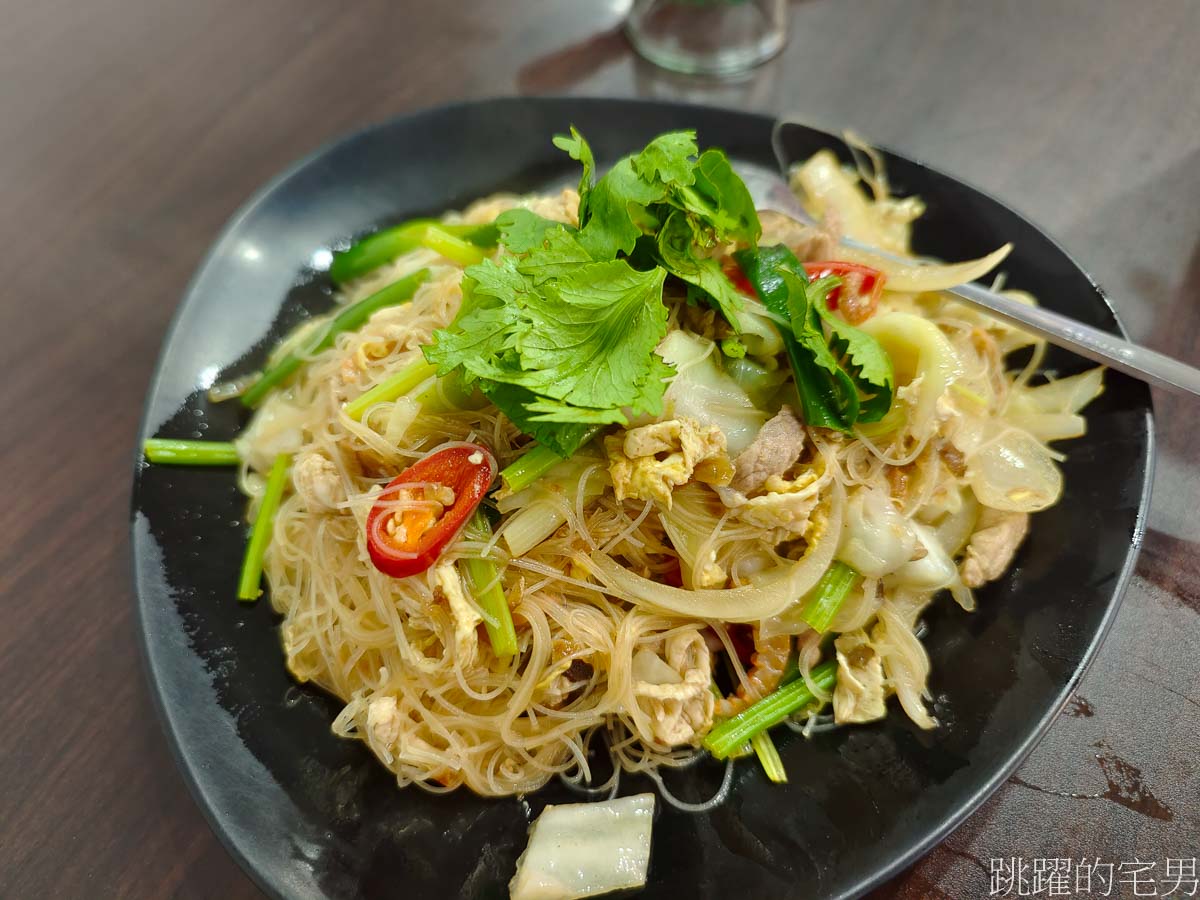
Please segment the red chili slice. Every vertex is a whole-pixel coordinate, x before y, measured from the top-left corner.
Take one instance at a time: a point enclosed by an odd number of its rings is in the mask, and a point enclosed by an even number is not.
[[[373,564],[383,573],[396,578],[422,573],[435,563],[444,548],[455,539],[492,484],[497,470],[495,458],[487,449],[476,444],[462,442],[443,445],[407,469],[385,487],[368,516],[366,525],[368,548]]]
[[[833,288],[828,295],[827,302],[830,309],[839,309],[846,320],[852,324],[859,324],[874,314],[880,298],[886,276],[880,270],[856,263],[840,261],[820,261],[804,263],[806,273],[812,282],[828,275],[840,277],[844,284]]]
[[[723,272],[736,289],[744,295],[756,299],[757,295],[750,281],[736,261],[731,257],[726,257],[722,264]]]

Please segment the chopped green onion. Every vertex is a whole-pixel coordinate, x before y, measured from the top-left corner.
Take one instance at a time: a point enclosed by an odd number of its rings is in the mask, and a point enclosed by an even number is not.
[[[346,250],[335,254],[329,269],[330,279],[337,284],[342,284],[366,274],[419,247],[425,246],[440,253],[438,248],[425,243],[429,226],[434,225],[442,232],[480,248],[493,248],[499,241],[499,232],[493,224],[479,225],[446,225],[431,219],[418,219],[409,221],[369,236]]]
[[[262,594],[260,583],[265,552],[271,538],[274,518],[287,483],[289,458],[288,454],[278,454],[275,459],[268,477],[264,494],[245,554],[238,587],[238,598],[243,601],[254,601]]]
[[[234,444],[229,442],[151,438],[144,442],[144,454],[151,463],[175,465],[216,466],[236,465],[240,460]]]
[[[378,310],[408,302],[429,275],[429,269],[420,269],[358,302],[344,308],[333,319],[321,340],[309,350],[313,355],[332,345],[337,335],[344,332],[357,330]],[[270,390],[286,380],[304,363],[305,359],[290,352],[276,364],[266,369],[261,376],[241,397],[241,402],[248,407],[255,407]]]
[[[774,783],[779,784],[787,783],[787,775],[777,749],[768,732],[762,731],[750,738],[750,742],[769,780]]]
[[[816,699],[803,679],[797,679],[780,687],[776,691],[757,701],[741,713],[726,720],[713,728],[704,739],[703,744],[715,758],[724,759],[757,734],[777,725],[793,713],[813,703]],[[837,660],[832,660],[815,667],[810,673],[814,683],[823,690],[830,691],[836,681],[837,669]]]
[[[456,236],[447,230],[437,225],[427,225],[421,238],[421,245],[460,265],[467,266],[473,265],[482,261],[486,255],[483,250],[471,243]]]
[[[564,459],[550,448],[540,445],[535,445],[500,472],[503,488],[507,494],[515,493],[527,487]],[[581,446],[589,441],[600,431],[598,427],[590,430],[580,443]]]
[[[407,366],[399,372],[371,388],[344,406],[343,411],[351,418],[358,421],[370,407],[378,403],[396,400],[399,397],[407,394],[423,382],[436,374],[437,367],[421,358]]]
[[[807,597],[801,616],[819,634],[827,631],[831,622],[860,576],[853,568],[839,561],[834,561],[830,567],[822,576]]]
[[[462,558],[461,562],[470,588],[480,609],[495,656],[503,658],[515,656],[518,651],[517,640],[508,603],[501,585],[499,572],[493,560],[478,558]],[[472,540],[486,542],[491,538],[492,532],[489,522],[482,510],[476,509],[464,532],[465,536]]]

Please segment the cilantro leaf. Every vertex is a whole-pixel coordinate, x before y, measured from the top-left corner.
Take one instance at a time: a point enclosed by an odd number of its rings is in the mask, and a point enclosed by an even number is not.
[[[694,131],[668,132],[655,138],[631,161],[637,174],[647,181],[657,180],[669,184],[690,185],[695,181],[694,165],[691,160],[698,152]]]
[[[843,366],[850,371],[859,390],[864,395],[861,400],[857,421],[867,423],[879,421],[890,409],[894,393],[894,371],[890,357],[876,339],[832,313],[826,302],[815,305],[830,334],[830,344],[844,362]]]
[[[595,171],[595,163],[591,148],[573,124],[569,129],[570,135],[555,136],[552,140],[554,146],[567,152],[572,159],[581,163],[582,171],[578,191],[580,199],[578,213],[579,222],[583,222],[587,216],[590,204],[590,197]]]
[[[710,149],[702,153],[695,165],[695,181],[692,187],[681,187],[677,192],[679,206],[688,213],[696,224],[696,241],[707,245],[731,241],[755,245],[761,233],[761,227],[750,192],[733,170],[725,154],[718,150]]]
[[[498,215],[494,223],[500,234],[500,242],[512,253],[523,254],[543,245],[548,230],[562,227],[559,223],[545,218],[523,208],[512,208]]]
[[[544,233],[544,242],[539,252],[532,252],[516,264],[519,272],[532,278],[535,285],[539,285],[548,280],[569,274],[581,266],[595,261],[580,243],[576,234],[567,230],[562,224]]]
[[[787,247],[779,246],[738,252],[735,257],[769,311],[791,323],[782,335],[794,373],[806,423],[848,432],[856,422],[876,421],[888,412],[892,401],[894,382],[890,358],[874,338],[837,317],[828,310],[827,295],[838,279],[824,279],[810,285],[799,261]],[[828,338],[824,326],[830,328]]]
[[[705,297],[737,331],[737,314],[744,306],[742,297],[723,271],[717,258],[696,257],[693,249],[692,230],[683,211],[677,210],[670,214],[659,232],[657,243],[658,252],[663,264],[670,273],[702,292]]]
[[[586,218],[581,214],[580,242],[595,259],[614,259],[620,253],[629,255],[644,231],[655,230],[657,223],[647,208],[667,198],[667,188],[660,182],[646,182],[635,170],[632,159],[628,157],[617,162],[595,185],[590,194]]]
[[[626,422],[630,414],[661,414],[665,384],[674,371],[654,350],[667,331],[668,312],[661,299],[669,275],[687,283],[689,297],[702,299],[734,324],[743,301],[708,251],[727,243],[755,244],[761,229],[749,194],[720,150],[698,151],[694,131],[661,134],[637,154],[623,158],[598,180],[593,150],[574,126],[568,135],[555,136],[553,143],[581,164],[579,229],[553,222],[525,209],[511,209],[496,218],[504,254],[464,271],[463,302],[453,325],[437,331],[425,354],[443,376],[455,371],[479,388],[517,427],[565,457],[603,425]],[[793,337],[792,347],[830,385],[846,374],[823,339],[820,316],[810,311],[801,339],[812,345],[806,349]],[[804,299],[803,285],[790,287],[780,282],[780,302],[785,310],[789,291]],[[844,408],[846,399],[834,396],[830,409]]]
[[[564,458],[569,457],[594,434],[595,425],[582,423],[564,423],[539,421],[529,410],[529,405],[537,402],[537,396],[520,386],[485,381],[480,383],[481,391],[519,429]]]
[[[646,380],[647,366],[667,329],[667,311],[661,300],[665,272],[661,268],[639,273],[622,260],[588,264],[557,280],[543,295],[542,302],[525,310],[532,327],[522,335],[517,347],[525,368],[519,383],[544,395],[584,407],[626,406],[641,402],[639,387]]]

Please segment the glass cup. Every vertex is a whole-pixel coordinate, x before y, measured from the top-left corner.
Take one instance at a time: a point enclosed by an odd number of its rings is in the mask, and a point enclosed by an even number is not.
[[[787,40],[787,0],[636,0],[625,23],[625,31],[635,49],[646,59],[666,69],[687,74],[725,75],[740,72],[758,65],[778,54]]]

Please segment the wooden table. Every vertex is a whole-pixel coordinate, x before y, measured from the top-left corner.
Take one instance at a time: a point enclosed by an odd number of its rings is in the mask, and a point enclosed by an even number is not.
[[[0,317],[1,421],[0,672],[3,743],[0,749],[0,897],[250,897],[257,891],[213,837],[177,774],[150,703],[136,647],[126,532],[133,441],[142,399],[166,324],[188,277],[222,224],[255,187],[293,160],[343,131],[423,106],[463,97],[519,93],[637,94],[798,113],[813,122],[849,126],[997,193],[1057,236],[1109,291],[1136,339],[1200,364],[1200,103],[1196,70],[1200,7],[1191,0],[978,3],[815,0],[793,4],[791,39],[784,56],[740,82],[721,84],[669,76],[634,58],[619,31],[620,0],[334,4],[320,0],[49,0],[9,3],[0,35],[0,239],[8,249]],[[1139,569],[1112,634],[1068,709],[1024,766],[967,824],[879,896],[986,896],[993,857],[1098,857],[1113,862],[1191,858],[1200,842],[1196,737],[1200,724],[1200,469],[1196,447],[1200,403],[1159,395],[1159,453],[1155,495]]]

